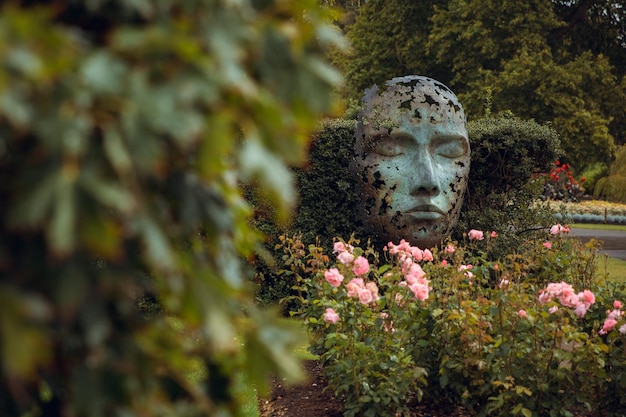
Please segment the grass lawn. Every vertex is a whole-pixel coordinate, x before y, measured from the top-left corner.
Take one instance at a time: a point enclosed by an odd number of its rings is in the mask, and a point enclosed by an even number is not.
[[[606,257],[606,263],[604,257],[600,257],[598,261],[598,267],[597,265],[598,274],[603,275],[605,271],[605,267],[608,274],[608,279],[612,281],[619,282],[626,282],[626,261],[619,260],[614,258]]]
[[[622,231],[626,232],[626,225],[622,225],[600,224],[572,224],[571,226],[572,228],[587,229],[610,230]]]

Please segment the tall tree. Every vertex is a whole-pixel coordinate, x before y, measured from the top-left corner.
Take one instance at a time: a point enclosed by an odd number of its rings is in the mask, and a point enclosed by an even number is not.
[[[301,162],[308,138],[320,115],[330,109],[332,92],[341,78],[322,60],[322,46],[339,40],[316,1],[120,0],[30,2],[4,2],[0,8],[0,202],[0,416],[216,416],[241,415],[235,378],[242,373],[261,390],[270,371],[296,377],[300,370],[288,347],[297,335],[280,325],[275,314],[256,308],[242,262],[260,244],[259,233],[250,227],[250,209],[242,199],[241,184],[254,181],[271,198],[280,218],[286,218],[295,197],[286,164]]]
[[[364,89],[397,76],[413,74],[426,75],[439,79],[449,78],[449,68],[436,65],[433,61],[425,58],[427,37],[433,27],[429,19],[436,5],[446,4],[445,0],[408,1],[404,0],[369,0],[359,8],[356,22],[347,29],[347,36],[351,44],[352,52],[342,57],[340,61],[346,73],[346,85],[348,93],[352,98],[361,99]]]
[[[611,120],[624,117],[623,110],[609,104],[623,101],[624,93],[610,63],[604,56],[588,51],[577,53],[570,52],[563,44],[551,46],[550,41],[554,33],[566,27],[567,23],[556,14],[554,4],[546,0],[535,0],[526,2],[477,0],[472,1],[450,0],[446,9],[438,8],[432,18],[434,26],[428,41],[428,49],[441,65],[448,58],[452,63],[455,76],[450,82],[452,88],[456,91],[471,117],[476,118],[483,114],[486,100],[490,100],[489,110],[494,112],[511,111],[518,116],[535,119],[540,123],[552,123],[560,135],[566,156],[575,168],[580,170],[590,164],[610,162],[615,148],[615,136],[622,133],[610,131]]]
[[[486,113],[510,111],[523,118],[532,118],[541,123],[551,123],[559,133],[569,161],[578,171],[596,162],[608,164],[612,159],[616,144],[626,143],[626,106],[620,105],[626,99],[623,60],[626,49],[624,42],[624,0],[600,1],[531,0],[522,2],[513,0],[458,0],[415,2],[405,0],[383,1],[371,0],[361,7],[357,20],[347,32],[353,44],[353,54],[344,63],[351,96],[358,99],[364,88],[398,75],[417,73],[434,77],[450,86],[460,98],[470,119],[482,118]]]

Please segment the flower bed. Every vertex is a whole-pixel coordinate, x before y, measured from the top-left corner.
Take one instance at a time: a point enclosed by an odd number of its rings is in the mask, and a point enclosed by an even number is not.
[[[310,330],[312,351],[320,356],[330,387],[345,403],[345,416],[392,416],[405,413],[409,404],[426,396],[446,404],[460,405],[474,413],[493,416],[583,415],[626,412],[626,318],[624,305],[626,290],[596,275],[596,249],[567,238],[568,228],[555,224],[549,231],[529,239],[518,254],[491,261],[489,254],[498,244],[498,233],[473,230],[467,233],[464,242],[450,242],[441,249],[422,250],[403,241],[398,244],[389,243],[380,253],[370,247],[360,248],[358,240],[336,241],[332,258],[312,244],[307,251],[284,250],[302,269],[290,269],[297,274],[302,308],[293,314],[302,317]],[[283,240],[289,245],[303,247],[298,238]]]
[[[557,212],[557,218],[570,218],[576,223],[597,223],[620,224],[626,224],[626,205],[597,200],[589,200],[575,203],[571,202],[553,201],[549,202],[551,208]]]

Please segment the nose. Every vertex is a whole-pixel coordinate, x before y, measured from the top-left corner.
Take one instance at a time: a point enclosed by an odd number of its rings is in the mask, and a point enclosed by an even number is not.
[[[421,148],[417,150],[414,160],[414,166],[411,170],[414,174],[411,183],[410,193],[413,195],[420,195],[433,196],[439,194],[440,190],[438,178],[435,169],[435,164],[429,150]]]

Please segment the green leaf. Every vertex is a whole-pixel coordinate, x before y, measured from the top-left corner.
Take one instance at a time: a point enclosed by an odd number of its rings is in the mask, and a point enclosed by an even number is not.
[[[135,220],[135,226],[143,244],[147,259],[150,265],[157,270],[171,272],[176,271],[178,268],[173,250],[165,232],[157,222],[151,217],[146,212]]]
[[[129,172],[132,167],[132,162],[131,157],[122,137],[116,127],[112,126],[107,126],[103,129],[104,137],[104,149],[109,161],[119,175],[123,176],[129,173]]]
[[[34,113],[33,104],[28,102],[27,97],[25,97],[25,93],[20,86],[14,86],[8,88],[0,94],[0,108],[1,114],[7,118],[9,122],[21,128],[26,128],[31,123]]]
[[[80,73],[82,80],[86,85],[90,89],[97,93],[112,94],[124,91],[125,86],[124,79],[126,71],[126,67],[123,62],[116,58],[109,52],[101,50],[97,50],[83,61]]]
[[[230,115],[225,113],[217,113],[209,116],[207,123],[207,134],[200,144],[197,167],[202,176],[209,179],[213,178],[225,168],[227,164],[230,149],[233,144],[233,140],[234,132]]]
[[[106,181],[94,172],[87,171],[80,176],[79,183],[85,191],[106,207],[119,211],[122,214],[127,214],[137,208],[136,200],[132,194],[127,190],[115,183]]]
[[[63,255],[67,254],[74,249],[76,237],[76,227],[77,217],[75,195],[75,174],[71,172],[74,168],[70,167],[69,172],[65,171],[57,177],[57,182],[55,186],[54,204],[51,218],[46,230],[48,239],[50,243],[50,249],[58,254]]]
[[[122,255],[121,228],[111,219],[93,216],[93,218],[88,218],[81,221],[79,229],[80,242],[84,243],[85,247],[92,252],[94,256],[108,260],[116,260]]]
[[[43,63],[38,55],[33,53],[32,51],[24,47],[16,47],[9,49],[5,56],[5,65],[14,70],[21,72],[26,78],[36,79],[40,77],[44,69]]]
[[[33,189],[18,200],[16,206],[11,208],[9,222],[12,226],[33,228],[41,225],[48,216],[52,208],[56,185],[59,180],[60,173],[56,172],[53,173],[45,172],[43,178],[34,186],[28,183],[29,188],[24,187],[26,190]]]
[[[258,180],[262,186],[267,196],[277,205],[279,209],[277,213],[280,220],[286,220],[290,214],[289,210],[295,202],[295,190],[291,174],[282,161],[263,146],[259,140],[249,138],[243,145],[239,155],[239,164],[241,168],[243,179],[247,181]]]

